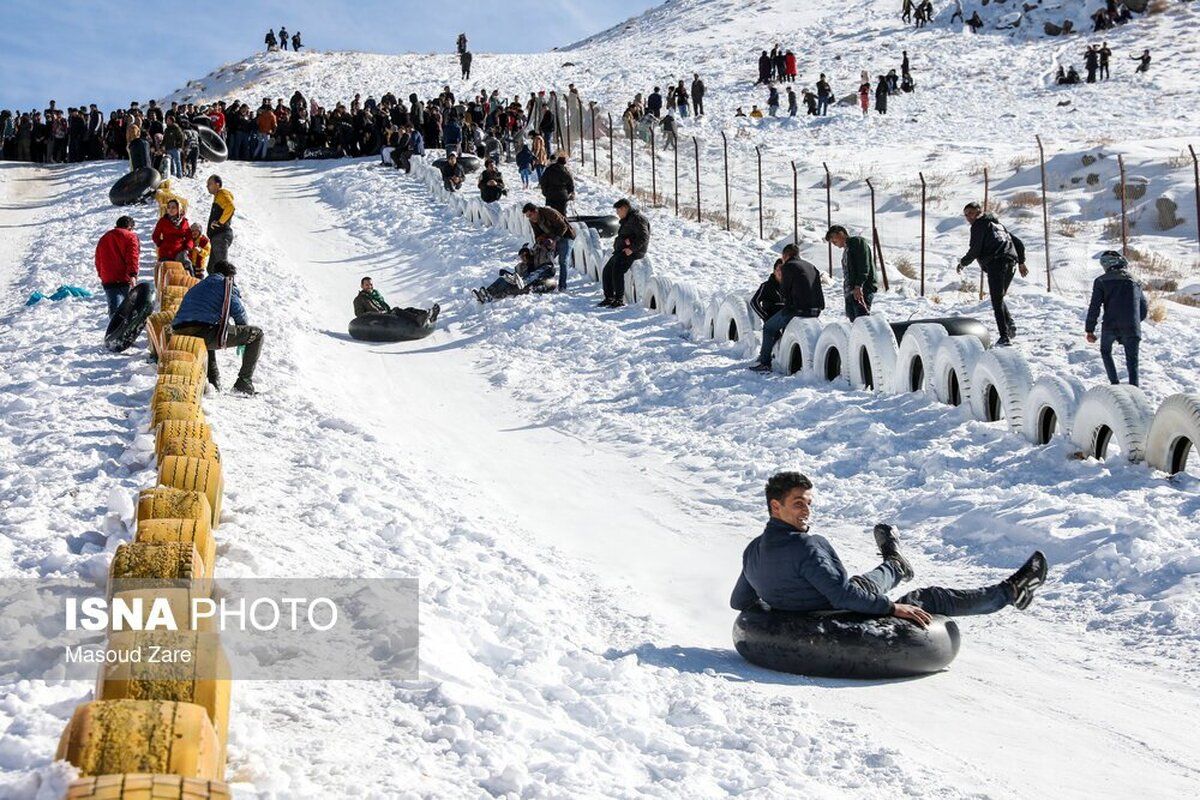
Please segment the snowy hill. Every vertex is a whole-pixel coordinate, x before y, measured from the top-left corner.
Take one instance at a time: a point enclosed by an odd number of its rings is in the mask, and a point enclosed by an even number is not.
[[[1044,446],[919,393],[889,395],[831,386],[813,376],[753,376],[744,369],[752,340],[715,342],[675,319],[637,307],[601,312],[595,288],[573,276],[570,292],[478,306],[467,292],[513,264],[519,236],[469,223],[416,179],[366,160],[221,164],[239,210],[233,255],[252,321],[267,332],[256,400],[209,393],[204,404],[229,467],[217,562],[221,576],[396,576],[421,581],[421,678],[403,682],[237,682],[227,772],[238,798],[553,798],[1188,797],[1200,790],[1189,730],[1200,711],[1200,483],[1194,471],[1171,479],[1116,452],[1106,461],[1080,459],[1062,436]],[[876,307],[891,320],[962,312],[989,321],[989,308],[947,265],[966,248],[961,203],[979,196],[978,163],[993,164],[993,197],[1016,227],[1034,225],[1018,197],[1038,184],[1037,167],[1024,159],[1035,131],[1047,138],[1056,215],[1080,226],[1053,273],[1061,291],[1047,295],[1038,275],[1015,286],[1016,348],[1036,372],[1098,386],[1104,379],[1095,348],[1082,342],[1083,293],[1104,238],[1117,152],[1153,195],[1175,193],[1181,215],[1191,214],[1188,166],[1170,162],[1194,131],[1195,4],[1140,20],[1108,38],[1124,55],[1147,40],[1163,60],[1146,83],[1119,72],[1111,83],[1059,91],[1044,78],[1085,39],[962,34],[942,21],[920,32],[899,24],[899,2],[674,1],[554,54],[476,54],[473,81],[464,86],[453,54],[261,53],[191,83],[169,99],[286,97],[296,88],[319,100],[497,87],[508,94],[575,85],[617,112],[634,92],[700,71],[709,83],[709,117],[683,129],[705,139],[705,198],[718,198],[715,151],[724,127],[738,146],[736,208],[748,216],[753,144],[763,146],[769,191],[790,203],[790,159],[799,160],[803,246],[824,268],[822,160],[834,168],[838,219],[865,224],[865,177],[876,176],[887,253],[910,254],[917,238],[910,172],[939,178],[926,299],[902,276]],[[115,215],[104,194],[124,165],[105,163],[40,168],[0,163],[0,320],[7,333],[0,351],[0,576],[104,578],[115,547],[133,536],[131,496],[155,478],[146,407],[156,376],[137,350],[120,356],[102,351],[103,299],[22,304],[32,291],[93,283],[92,247]],[[749,666],[731,650],[728,599],[746,542],[763,527],[762,482],[783,468],[804,470],[817,480],[816,524],[856,572],[878,561],[869,528],[882,519],[896,523],[920,585],[979,585],[1002,578],[1036,546],[1051,558],[1051,581],[1029,610],[963,620],[964,649],[949,670],[920,680],[861,682],[799,678]],[[806,83],[824,68],[844,95],[863,69],[891,68],[908,48],[921,89],[889,116],[733,124],[733,109],[764,101],[753,84],[755,55],[778,40],[802,53]],[[14,664],[0,664],[0,798],[55,798],[70,771],[52,761],[58,733],[92,687],[59,679],[10,681]],[[778,241],[680,218],[652,208],[654,269],[707,299],[745,291],[763,278]],[[1144,333],[1142,384],[1155,407],[1170,393],[1200,391],[1196,309],[1176,304]],[[366,274],[395,306],[443,303],[442,328],[422,342],[369,346],[345,336],[353,294]],[[1191,258],[1190,226],[1139,235],[1176,260]],[[604,211],[623,190],[584,176],[577,207]],[[199,179],[177,181],[198,219],[209,203]],[[510,204],[532,199],[506,165]],[[155,210],[133,207],[139,232],[153,226]],[[826,289],[834,308],[841,290],[837,276]]]

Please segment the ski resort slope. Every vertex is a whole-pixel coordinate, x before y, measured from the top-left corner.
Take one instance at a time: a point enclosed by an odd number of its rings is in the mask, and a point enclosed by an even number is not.
[[[232,717],[229,776],[242,797],[726,797],[1175,797],[1195,794],[1200,782],[1186,731],[1197,711],[1195,479],[1169,484],[1139,466],[1071,462],[1063,444],[1035,451],[1019,439],[916,397],[879,397],[747,374],[737,349],[689,341],[671,320],[633,308],[600,314],[592,287],[478,308],[464,291],[511,263],[516,241],[473,227],[434,204],[417,181],[366,161],[221,166],[240,208],[234,257],[252,319],[267,335],[256,400],[213,395],[204,401],[229,467],[217,571],[229,576],[413,576],[421,585],[421,677],[405,684],[238,682]],[[113,548],[131,536],[132,493],[153,480],[143,400],[154,384],[151,365],[101,350],[102,301],[21,307],[20,298],[55,281],[89,284],[91,243],[114,213],[101,199],[120,165],[65,166],[48,173],[6,165],[3,223],[37,226],[5,273],[4,325],[0,489],[14,501],[4,510],[5,574],[103,577]],[[1000,579],[1036,545],[1051,555],[1053,580],[1030,611],[964,621],[964,652],[946,673],[920,680],[864,683],[802,679],[749,667],[731,651],[728,599],[744,545],[762,526],[761,483],[776,468],[804,468],[818,481],[817,524],[855,569],[873,566],[870,524],[894,520],[923,583],[974,584]],[[90,686],[51,680],[6,683],[0,717],[0,797],[49,797],[66,776],[51,761],[55,738]],[[443,302],[444,329],[419,343],[368,346],[343,334],[359,278],[366,273],[394,304]],[[199,181],[180,182],[196,217],[206,206]],[[138,208],[139,229],[147,229],[153,212]]]

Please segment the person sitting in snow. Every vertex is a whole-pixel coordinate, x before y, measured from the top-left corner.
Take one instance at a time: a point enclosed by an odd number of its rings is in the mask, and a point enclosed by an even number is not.
[[[503,176],[493,159],[487,158],[478,182],[481,200],[488,203],[499,201],[501,197],[507,194]]]
[[[188,253],[192,276],[203,279],[208,260],[211,253],[211,244],[208,237],[204,236],[202,227],[199,223],[193,222],[190,227],[192,246]]]
[[[444,188],[448,191],[454,192],[459,190],[464,180],[465,174],[461,165],[455,153],[449,153],[444,161],[439,167],[443,180]]]
[[[515,270],[501,269],[497,280],[487,287],[471,290],[481,304],[499,299],[531,293],[542,293],[554,291],[557,287],[554,259],[554,249],[544,240],[531,247],[524,244],[519,252],[519,263]]]
[[[360,280],[360,291],[355,297],[353,303],[354,314],[356,318],[366,314],[381,313],[410,318],[420,326],[435,322],[440,312],[440,306],[436,303],[428,310],[411,307],[407,308],[391,307],[384,299],[380,292],[374,288],[372,277],[366,276]]]
[[[1036,550],[1014,574],[991,586],[969,589],[930,587],[912,590],[896,601],[889,600],[887,592],[914,577],[914,569],[899,551],[897,532],[888,524],[876,524],[873,534],[883,562],[867,573],[851,576],[828,539],[811,531],[813,482],[798,472],[779,472],[768,480],[765,490],[769,520],[763,533],[744,549],[741,571],[729,601],[733,610],[759,609],[798,612],[841,610],[908,620],[922,628],[930,623],[932,614],[955,616],[992,614],[1010,605],[1024,611],[1047,578],[1048,564],[1044,553]]]

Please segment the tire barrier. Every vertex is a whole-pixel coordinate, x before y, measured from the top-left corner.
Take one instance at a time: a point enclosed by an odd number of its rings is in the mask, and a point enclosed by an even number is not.
[[[163,457],[168,456],[180,456],[220,462],[221,458],[219,449],[213,441],[206,439],[183,437],[166,439],[162,444],[159,455]]]
[[[109,578],[111,595],[113,582],[127,580],[160,580],[199,581],[205,578],[206,567],[194,545],[186,542],[155,542],[146,541],[126,543],[118,546],[110,566]]]
[[[180,376],[162,376],[170,380],[182,381],[178,383],[164,383],[160,382],[156,385],[151,402],[152,408],[164,403],[181,403],[195,405],[199,405],[203,388],[201,384],[189,380]]]
[[[227,785],[219,781],[180,777],[175,775],[113,774],[73,781],[69,786],[65,800],[231,800],[232,794]]]
[[[752,293],[737,292],[726,296],[719,304],[714,320],[715,340],[722,342],[744,342],[750,339],[755,327],[753,320],[758,320],[749,306],[748,298]]]
[[[1200,444],[1200,395],[1174,394],[1166,399],[1155,414],[1150,425],[1145,452],[1146,461],[1152,467],[1172,475],[1185,471],[1191,454]]]
[[[136,512],[136,520],[138,524],[152,519],[174,519],[195,520],[200,527],[207,529],[211,527],[212,509],[206,494],[200,491],[161,486],[153,489],[142,490],[138,497]],[[156,459],[161,460],[161,455],[157,455]]]
[[[105,333],[104,342],[107,349],[113,352],[122,352],[132,346],[153,311],[155,296],[154,284],[148,281],[143,281],[135,285],[111,319]]]
[[[164,486],[181,489],[202,492],[208,499],[211,510],[211,527],[215,529],[219,524],[223,484],[220,462],[209,459],[204,459],[182,456],[163,456],[159,461],[159,483]]]
[[[933,382],[935,394],[939,401],[948,405],[959,406],[970,402],[971,394],[971,381],[975,365],[985,352],[982,343],[975,336],[948,336],[940,345],[935,356]]]
[[[1070,437],[1076,412],[1085,389],[1078,381],[1055,375],[1046,375],[1039,378],[1031,388],[1024,404],[1023,434],[1033,445],[1047,445],[1055,435]]]
[[[1010,430],[1020,434],[1024,428],[1025,405],[1033,384],[1032,374],[1026,359],[1013,348],[998,348],[986,351],[976,364],[972,372],[970,404],[975,419],[986,422],[1006,421]]]
[[[146,325],[148,344],[152,355],[156,358],[167,349],[167,343],[171,334],[170,324],[174,316],[171,312],[158,311],[153,313],[147,318]]]
[[[884,392],[891,392],[898,351],[897,342],[892,330],[882,315],[875,313],[858,317],[851,326],[847,345],[849,353],[842,355],[846,360],[849,381],[852,387]]]
[[[212,578],[216,551],[210,523],[193,519],[155,519],[138,521],[135,543],[161,544],[168,543],[181,543],[195,548],[202,566],[201,574],[206,578]]]
[[[164,774],[207,780],[220,780],[224,770],[224,760],[215,730],[204,708],[196,704],[153,700],[96,700],[77,707],[60,740],[56,758],[72,764],[84,777],[128,773]]]
[[[937,350],[949,334],[943,325],[936,323],[916,323],[907,325],[898,332],[896,324],[891,327],[900,341],[894,370],[892,392],[899,394],[917,392],[925,393],[931,396],[937,396],[934,387],[934,366]]]
[[[896,617],[875,617],[842,611],[800,613],[775,611],[747,610],[738,615],[734,625],[733,636],[736,651],[749,662],[772,670],[816,677],[860,679],[883,679],[919,676],[940,671],[953,661],[959,651],[960,637],[957,625],[952,619],[935,615],[926,629]]]
[[[848,322],[838,320],[826,325],[822,330],[814,347],[812,363],[814,372],[824,381],[844,386],[850,385],[847,361],[851,328]]]
[[[1144,460],[1148,431],[1154,412],[1143,392],[1137,387],[1126,385],[1104,385],[1090,388],[1084,393],[1073,421],[1071,438],[1087,457],[1104,460],[1108,457],[1109,448],[1114,442],[1128,461],[1135,462]]]
[[[672,285],[665,279],[661,279],[651,275],[647,281],[640,299],[640,304],[649,311],[661,311],[666,303]]]
[[[153,196],[162,180],[159,171],[151,167],[140,167],[124,175],[110,188],[109,199],[112,205],[121,206],[139,204]]]
[[[202,408],[198,403],[180,402],[162,402],[153,406],[151,415],[150,424],[151,430],[160,423],[167,420],[177,420],[203,422],[204,418]]]
[[[902,345],[908,329],[914,326],[932,324],[940,326],[949,335],[967,335],[974,336],[979,339],[986,349],[991,346],[991,337],[985,325],[976,319],[968,317],[945,317],[943,318],[915,319],[891,323],[897,342]]]
[[[435,329],[435,325],[428,322],[421,324],[409,317],[390,313],[369,313],[354,318],[349,324],[348,332],[352,338],[362,341],[387,343],[425,338]]]
[[[157,262],[154,269],[154,281],[157,292],[161,296],[168,285],[177,285],[170,282],[169,278],[169,274],[176,273],[181,276],[186,274],[186,269],[181,262],[167,261]]]
[[[821,335],[822,327],[818,319],[797,317],[792,319],[786,327],[777,347],[773,364],[776,370],[786,375],[792,375],[800,372],[815,373],[815,354],[817,343]]]

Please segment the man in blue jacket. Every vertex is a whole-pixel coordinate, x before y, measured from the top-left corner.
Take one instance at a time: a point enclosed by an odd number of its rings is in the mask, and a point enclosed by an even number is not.
[[[1112,353],[1114,343],[1120,343],[1124,348],[1130,385],[1139,386],[1138,370],[1141,323],[1148,314],[1148,304],[1142,289],[1129,272],[1127,261],[1119,252],[1108,250],[1097,257],[1106,272],[1094,280],[1091,298],[1085,325],[1086,340],[1093,344],[1098,340],[1094,332],[1103,309],[1100,342],[1101,355],[1110,384],[1119,384],[1119,379]]]
[[[198,337],[204,339],[208,352],[208,380],[216,390],[220,388],[216,351],[224,347],[244,346],[240,373],[233,387],[234,392],[249,395],[257,393],[252,381],[256,364],[262,348],[263,334],[260,328],[248,324],[246,311],[234,282],[236,268],[226,260],[210,265],[208,275],[185,294],[172,323],[172,333]]]
[[[850,577],[829,540],[809,531],[814,486],[808,478],[796,472],[784,472],[774,475],[765,486],[770,519],[764,532],[744,550],[742,570],[729,602],[738,611],[757,607],[785,611],[845,610],[880,616],[897,616],[925,628],[932,614],[955,616],[993,613],[1009,605],[1025,610],[1031,602],[1035,592],[1045,581],[1048,567],[1044,554],[1036,550],[1026,563],[1010,577],[992,586],[967,590],[933,587],[914,590],[894,602],[887,597],[887,591],[914,577],[910,564],[899,552],[896,532],[888,525],[877,525],[873,533],[884,562],[868,573]]]

